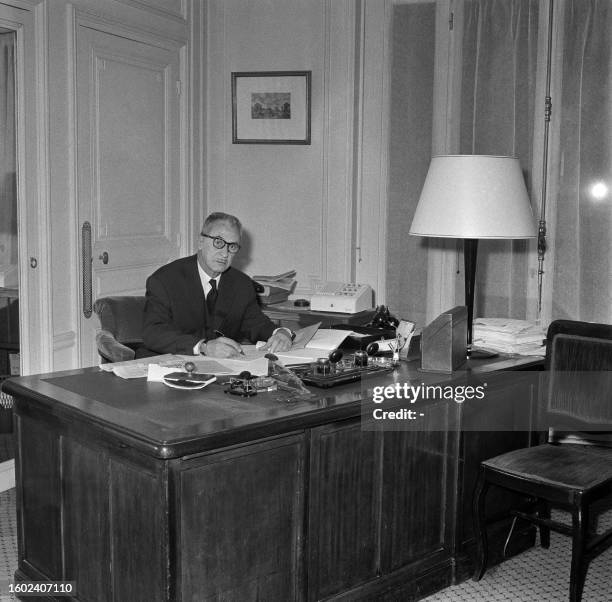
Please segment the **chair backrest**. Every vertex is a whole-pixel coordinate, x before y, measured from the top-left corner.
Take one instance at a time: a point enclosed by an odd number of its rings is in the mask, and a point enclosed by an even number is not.
[[[118,342],[131,347],[141,345],[143,340],[142,336],[145,296],[110,296],[97,299],[94,304],[93,310],[99,317],[101,328],[111,333]]]
[[[552,343],[558,334],[563,334],[606,339],[612,339],[612,325],[599,323],[569,320],[562,319],[551,322],[547,331],[546,369],[550,369],[550,362],[552,347]]]
[[[546,402],[543,407],[546,423],[550,427],[549,440],[555,442],[579,442],[611,445],[612,439],[612,326],[608,325],[565,320],[553,322],[549,328],[546,363],[547,367],[544,398]]]

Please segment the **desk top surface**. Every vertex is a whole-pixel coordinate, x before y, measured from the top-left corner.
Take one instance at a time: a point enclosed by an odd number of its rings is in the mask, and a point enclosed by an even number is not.
[[[376,386],[409,381],[428,384],[449,382],[465,375],[465,371],[448,375],[418,371],[417,362],[407,362],[392,372],[365,379],[361,382],[325,389],[310,388],[315,395],[314,399],[287,403],[287,393],[280,391],[260,393],[255,397],[245,398],[224,393],[225,386],[214,383],[201,390],[177,390],[160,383],[138,379],[124,380],[97,367],[70,371],[14,378],[5,382],[3,390],[16,397],[16,410],[32,405],[58,416],[102,428],[127,444],[159,457],[176,457],[218,447],[315,426],[360,415],[360,400]],[[525,357],[470,362],[467,368],[472,374],[525,369],[541,364],[541,358]]]

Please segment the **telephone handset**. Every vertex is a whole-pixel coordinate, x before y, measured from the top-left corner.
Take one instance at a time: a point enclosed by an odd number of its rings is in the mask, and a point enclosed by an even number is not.
[[[368,326],[383,329],[394,329],[399,325],[399,320],[390,314],[389,307],[382,305],[376,307],[376,312]]]

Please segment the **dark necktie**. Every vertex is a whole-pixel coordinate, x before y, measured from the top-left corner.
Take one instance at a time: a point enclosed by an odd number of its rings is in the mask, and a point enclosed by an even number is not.
[[[214,311],[216,300],[218,295],[217,284],[215,279],[210,279],[209,281],[211,288],[207,295],[206,299],[206,303],[209,316],[214,316]]]

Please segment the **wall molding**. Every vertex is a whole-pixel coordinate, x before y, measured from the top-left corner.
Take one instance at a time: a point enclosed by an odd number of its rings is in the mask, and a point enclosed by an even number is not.
[[[70,19],[77,26],[85,27],[106,33],[166,49],[172,50],[184,46],[187,41],[186,27],[180,29],[182,33],[178,34],[165,30],[161,30],[155,27],[146,27],[141,24],[126,23],[84,7],[71,5],[66,8],[74,15]]]
[[[327,0],[323,16],[323,28],[325,40],[323,79],[322,134],[322,179],[321,232],[322,238],[319,274],[312,277],[323,280],[348,281],[353,279],[354,248],[353,174],[355,68],[355,3],[349,0]]]
[[[51,295],[49,219],[49,178],[48,167],[49,145],[48,114],[48,25],[47,4],[41,0],[14,0],[10,2],[0,2],[0,25],[16,32],[15,54],[16,58],[16,110],[17,164],[22,168],[17,171],[19,274],[21,311],[19,316],[20,328],[21,366],[22,374],[48,371],[51,364],[51,324],[49,311]]]
[[[359,51],[358,129],[356,168],[355,173],[355,196],[357,220],[356,227],[356,257],[355,280],[370,284],[376,293],[376,304],[385,303],[386,293],[386,246],[388,189],[388,148],[390,53],[390,39],[392,8],[392,0],[386,0],[375,3],[361,3]]]
[[[72,348],[76,344],[77,338],[77,332],[72,330],[55,334],[53,338],[53,348],[54,352],[66,349]]]
[[[122,4],[145,10],[148,13],[154,13],[160,16],[172,19],[182,23],[186,18],[186,0],[175,0],[174,5],[178,4],[178,10],[173,10],[166,6],[172,3],[168,0],[115,0]]]

